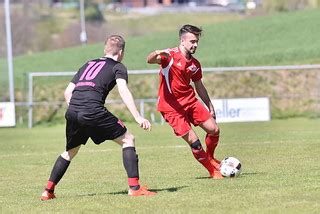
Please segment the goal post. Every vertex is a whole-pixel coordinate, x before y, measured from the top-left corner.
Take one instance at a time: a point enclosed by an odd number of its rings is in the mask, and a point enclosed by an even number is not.
[[[310,112],[315,115],[320,116],[320,64],[313,65],[300,65],[278,66],[231,67],[225,67],[203,68],[204,76],[203,81],[211,98],[227,99],[242,98],[254,98],[265,97],[270,99],[270,109],[272,116],[281,117],[284,111],[288,115],[293,114],[297,115],[297,109],[302,112]],[[55,101],[39,103],[34,101],[34,96],[33,81],[35,77],[66,76],[73,76],[76,72],[31,72],[28,76],[28,126],[30,129],[33,125],[33,107],[36,105],[50,105]],[[155,92],[153,95],[147,98],[135,97],[141,114],[143,115],[148,111],[144,108],[146,103],[151,104],[154,109],[157,101]],[[129,75],[144,75],[142,79],[151,76],[154,80],[159,78],[151,75],[160,73],[157,68],[152,70],[128,70]],[[150,82],[146,80],[134,88],[133,95],[137,94],[137,92],[145,90],[142,86],[146,85],[152,85],[152,90],[156,90],[157,86],[157,82]],[[113,100],[110,98],[105,103],[121,103],[121,100]],[[223,115],[227,101],[222,100],[222,113],[219,115]],[[151,114],[151,119],[155,116]],[[243,104],[243,100],[239,102]]]

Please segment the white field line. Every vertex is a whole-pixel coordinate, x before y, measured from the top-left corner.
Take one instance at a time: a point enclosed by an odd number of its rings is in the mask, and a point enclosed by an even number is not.
[[[25,156],[37,156],[42,155],[40,156],[46,155],[55,154],[59,155],[59,153],[53,152],[38,152],[36,151],[32,153],[14,154],[4,154],[0,155],[0,158],[20,157]],[[164,149],[173,149],[186,148],[189,146],[185,145],[176,145],[174,146],[159,146],[141,147],[137,147],[136,145],[137,152],[140,150],[147,150]],[[84,145],[83,148],[80,148],[79,153],[79,154],[84,153],[100,153],[111,152],[120,151],[121,149],[120,145],[118,148],[110,149],[104,149],[90,150],[86,150]],[[61,153],[63,152],[62,150]]]
[[[55,154],[59,155],[59,153],[53,152],[38,152],[36,151],[32,153],[14,154],[4,154],[0,155],[0,158],[21,157],[34,156],[39,156]],[[185,145],[175,145],[171,146],[145,146],[141,147],[136,145],[137,153],[141,150],[148,150],[167,149],[174,149],[189,148],[189,146]],[[105,149],[89,150],[85,149],[85,146],[79,150],[79,154],[88,153],[100,153],[111,152],[120,151],[121,147],[110,149]],[[226,144],[219,145],[223,147],[228,146],[233,146],[237,144],[235,143],[228,144],[230,143]],[[273,142],[269,141],[261,141],[263,142],[259,142],[259,144],[270,144]],[[242,145],[253,145],[258,143],[256,142],[248,142],[250,143],[240,144]],[[283,143],[283,141],[280,142]],[[63,152],[62,150],[61,153]]]

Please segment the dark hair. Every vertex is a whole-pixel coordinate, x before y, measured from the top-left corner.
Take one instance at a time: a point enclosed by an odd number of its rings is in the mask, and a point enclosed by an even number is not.
[[[201,36],[202,29],[192,25],[187,24],[187,25],[182,26],[180,30],[179,31],[179,36],[181,39],[181,36],[187,33],[191,33],[197,36]]]

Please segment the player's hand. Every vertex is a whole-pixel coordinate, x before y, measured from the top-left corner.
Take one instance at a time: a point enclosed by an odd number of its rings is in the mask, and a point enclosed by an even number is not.
[[[144,129],[145,130],[146,130],[150,131],[151,129],[151,123],[146,119],[142,117],[138,117],[137,119],[136,117],[136,120],[140,127]]]
[[[158,50],[157,49],[156,54],[164,57],[167,58],[170,56],[169,50],[167,49],[163,49],[165,50]]]

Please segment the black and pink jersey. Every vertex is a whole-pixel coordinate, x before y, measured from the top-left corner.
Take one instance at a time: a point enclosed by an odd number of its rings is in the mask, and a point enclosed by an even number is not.
[[[79,112],[83,112],[84,114],[89,116],[92,115],[92,119],[99,115],[99,111],[106,111],[104,106],[106,98],[109,93],[114,87],[116,84],[116,79],[120,78],[126,80],[128,83],[128,77],[127,68],[121,63],[109,58],[101,57],[103,58],[96,59],[89,61],[80,68],[71,81],[75,86],[69,105],[69,110]]]

